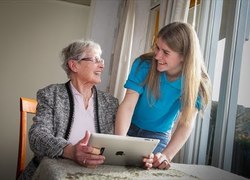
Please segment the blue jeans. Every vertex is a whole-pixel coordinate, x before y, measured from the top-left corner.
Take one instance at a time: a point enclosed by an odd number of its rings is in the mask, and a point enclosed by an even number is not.
[[[140,137],[156,139],[159,139],[160,141],[159,143],[153,152],[154,154],[160,152],[164,151],[163,150],[167,145],[170,140],[171,136],[171,133],[169,132],[165,133],[159,132],[154,132],[142,129],[133,124],[131,124],[127,134],[129,136]]]

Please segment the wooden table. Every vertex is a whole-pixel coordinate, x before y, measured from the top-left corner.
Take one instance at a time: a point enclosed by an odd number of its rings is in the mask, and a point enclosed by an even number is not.
[[[94,169],[87,168],[80,166],[72,161],[64,159],[54,159],[44,158],[38,168],[33,178],[35,180],[62,180],[67,179],[88,180],[96,180],[100,179],[103,180],[108,180],[112,179],[121,180],[125,179],[128,180],[155,180],[153,179],[162,180],[212,180],[246,180],[246,178],[237,175],[211,166],[199,165],[190,165],[184,164],[172,163],[172,167],[168,170],[162,170],[156,169],[144,170],[143,168],[135,167],[117,166],[105,165],[101,165]]]

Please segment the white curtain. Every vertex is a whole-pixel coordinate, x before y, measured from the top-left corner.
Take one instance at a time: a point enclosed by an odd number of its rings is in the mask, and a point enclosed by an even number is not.
[[[110,91],[113,95],[119,99],[119,102],[121,102],[124,96],[125,92],[125,90],[123,86],[125,81],[127,77],[130,66],[131,53],[132,49],[132,45],[134,33],[135,17],[135,1],[133,0],[126,0],[125,2],[124,0],[123,8],[121,14],[121,18],[119,27],[118,32],[117,40],[115,44],[113,61],[112,70],[110,81]]]
[[[190,1],[191,0],[161,0],[160,3],[160,14],[159,25],[159,29],[160,29],[164,26],[172,22],[177,21],[187,22],[189,9]]]
[[[119,99],[119,103],[123,100],[125,93],[126,89],[123,87],[128,77],[129,72],[132,64],[135,58],[136,58],[145,52],[145,48],[147,31],[148,21],[150,10],[150,0],[124,0],[122,5],[118,30],[114,51],[111,76],[110,79],[110,91],[113,95]]]

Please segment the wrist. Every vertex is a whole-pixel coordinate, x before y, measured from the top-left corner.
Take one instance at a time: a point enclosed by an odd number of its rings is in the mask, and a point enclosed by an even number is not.
[[[171,156],[167,155],[169,154],[161,153],[164,154],[165,157],[167,162],[170,163],[172,160],[173,159],[169,157]]]
[[[64,147],[62,156],[65,158],[69,159],[74,160],[74,146],[72,144],[68,144],[68,145]]]

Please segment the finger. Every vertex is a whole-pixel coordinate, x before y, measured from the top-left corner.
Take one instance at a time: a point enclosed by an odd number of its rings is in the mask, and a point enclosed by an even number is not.
[[[154,163],[153,158],[143,158],[143,162],[146,163],[151,163],[152,165],[153,161]]]
[[[161,156],[161,153],[158,153],[154,155],[153,159],[156,164],[156,162],[159,163],[159,160]]]
[[[92,147],[92,154],[99,155],[101,153],[100,149]]]
[[[166,160],[165,160],[157,167],[160,169],[169,169],[171,167],[170,163]]]
[[[85,154],[85,156],[79,157],[78,161],[79,163],[80,164],[86,167],[92,167],[90,168],[96,167],[96,166],[104,163],[105,158],[104,156],[96,155]]]
[[[89,159],[84,163],[88,166],[95,166],[100,165],[104,163],[104,159]]]
[[[97,160],[98,161],[99,160],[104,161],[105,160],[105,156],[101,155],[88,154],[84,154],[84,158],[82,159],[87,159],[89,161],[93,160],[93,161]]]
[[[153,164],[153,167],[157,167],[161,169],[163,169],[167,166],[163,164],[162,166],[163,161],[167,161],[163,163],[171,164],[170,163],[165,154],[159,153],[158,152],[155,156]]]
[[[153,167],[157,167],[161,164],[161,160],[160,159],[162,155],[161,153],[158,153],[154,155],[153,162]]]
[[[149,169],[153,167],[154,158],[154,154],[152,153],[146,157],[143,158],[144,166],[145,169]]]
[[[89,146],[82,146],[81,149],[84,153],[92,154],[96,155],[100,155],[101,152],[100,149]]]
[[[157,152],[154,156],[155,159],[159,159],[160,158],[162,154],[158,152],[158,154]]]
[[[152,168],[153,167],[152,163],[147,163],[147,162],[144,164],[144,168],[148,170]]]
[[[81,141],[80,139],[80,144],[84,146],[86,146],[88,143],[90,136],[91,135],[89,131],[87,130],[85,133],[85,135],[83,139]]]

